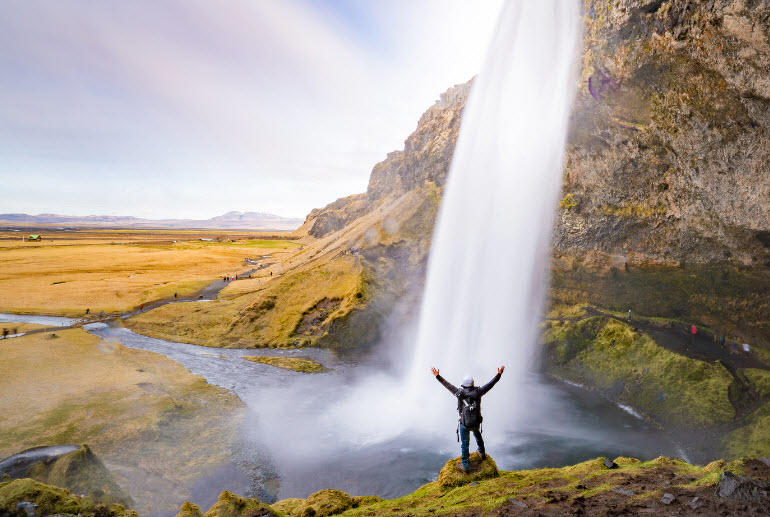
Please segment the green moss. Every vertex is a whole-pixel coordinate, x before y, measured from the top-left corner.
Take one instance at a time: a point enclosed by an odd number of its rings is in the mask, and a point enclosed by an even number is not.
[[[296,514],[296,510],[304,503],[304,499],[296,498],[288,498],[279,501],[271,505],[271,508],[281,514],[292,516]]]
[[[767,403],[747,418],[745,425],[729,433],[723,438],[722,443],[728,457],[733,458],[744,456],[761,457],[770,456],[770,403]]]
[[[746,377],[752,385],[762,397],[766,397],[770,398],[770,371],[757,369],[745,369],[743,372]]]
[[[41,483],[31,479],[25,478],[0,483],[0,510],[15,512],[17,503],[24,501],[30,502],[37,505],[37,511],[42,515],[65,514],[80,515],[88,517],[96,515],[103,517],[139,517],[135,511],[125,509],[122,505],[116,504],[106,506],[102,504],[95,504],[90,498],[73,495],[68,490]]]
[[[466,473],[461,470],[462,466],[461,457],[454,458],[446,463],[439,473],[436,483],[441,487],[452,487],[499,476],[496,464],[492,458],[488,456],[483,462],[478,452],[473,452],[469,458],[470,473]]]
[[[703,362],[675,354],[658,345],[647,335],[635,332],[625,323],[605,317],[594,317],[579,321],[552,324],[545,334],[546,350],[550,371],[558,376],[599,389],[616,399],[631,405],[662,423],[683,427],[689,426],[702,427],[711,426],[730,421],[734,416],[734,410],[729,400],[728,391],[733,378],[722,365]]]
[[[634,266],[627,269],[613,270],[584,267],[577,261],[571,268],[556,268],[552,270],[551,301],[553,306],[572,306],[576,304],[589,304],[624,313],[631,308],[635,317],[646,315],[682,321],[702,327],[709,327],[731,335],[739,335],[754,346],[754,350],[759,356],[770,357],[770,293],[770,269],[744,269],[726,265],[688,266],[684,268],[675,266]]]
[[[60,456],[51,462],[42,461],[32,466],[28,472],[27,476],[44,483],[65,488],[79,494],[87,494],[95,501],[108,504],[113,503],[132,505],[133,501],[122,490],[102,463],[93,453],[87,445],[83,445],[79,449]]]
[[[181,506],[179,511],[176,515],[176,517],[201,517],[203,515],[199,506],[186,500]]]
[[[560,208],[567,210],[571,210],[577,208],[578,204],[575,198],[575,193],[567,193],[564,197],[560,203]]]
[[[259,517],[270,516],[279,517],[279,514],[271,508],[255,499],[247,498],[242,498],[228,491],[223,491],[219,496],[217,501],[204,515],[204,517]]]
[[[320,364],[308,359],[285,357],[261,356],[245,356],[243,359],[250,361],[269,365],[298,372],[311,373],[323,372],[326,369]]]
[[[311,494],[295,511],[294,515],[299,516],[308,516],[323,517],[340,513],[352,507],[354,502],[352,497],[347,493],[337,490],[326,489]]]
[[[553,513],[555,508],[549,502],[580,497],[585,501],[592,496],[606,492],[617,487],[633,487],[634,483],[639,484],[636,488],[640,495],[650,490],[640,488],[658,483],[661,475],[672,482],[672,486],[701,485],[714,485],[722,471],[730,470],[738,474],[743,474],[741,463],[715,462],[704,467],[690,465],[683,461],[662,457],[645,462],[632,458],[619,457],[614,460],[618,468],[610,470],[603,466],[603,458],[598,458],[562,468],[548,468],[509,472],[501,471],[498,476],[456,486],[441,486],[439,480],[426,484],[412,493],[398,499],[376,502],[363,507],[347,509],[342,515],[353,516],[403,515],[407,516],[483,514],[487,513],[496,514],[495,510],[508,503],[510,498],[525,501],[533,512]]]

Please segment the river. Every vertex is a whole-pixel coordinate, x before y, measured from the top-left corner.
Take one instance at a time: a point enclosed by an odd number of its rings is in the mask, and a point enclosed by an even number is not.
[[[386,439],[377,439],[358,431],[355,418],[342,422],[330,408],[356,390],[362,379],[377,375],[382,366],[362,360],[343,359],[326,349],[273,350],[269,349],[218,349],[162,340],[137,334],[120,326],[96,323],[83,326],[87,331],[103,339],[118,342],[127,347],[159,353],[180,363],[193,373],[203,376],[208,382],[236,393],[250,409],[234,459],[242,473],[222,472],[203,479],[193,487],[192,499],[206,508],[219,490],[227,488],[245,495],[256,495],[269,500],[304,496],[323,488],[336,488],[355,494],[373,494],[388,498],[401,496],[434,479],[446,460],[458,454],[451,394],[446,393],[446,429],[436,436],[409,430],[409,422],[393,422]],[[648,460],[659,455],[684,456],[682,450],[663,433],[623,408],[581,387],[555,382],[540,374],[530,372],[524,395],[532,409],[516,432],[487,437],[487,450],[504,470],[566,465],[599,456],[630,456]],[[240,359],[253,354],[304,357],[322,363],[328,371],[317,374],[298,373]],[[50,324],[64,326],[72,322],[64,318],[56,318],[0,314],[0,321]],[[486,414],[487,421],[495,419],[495,414]]]

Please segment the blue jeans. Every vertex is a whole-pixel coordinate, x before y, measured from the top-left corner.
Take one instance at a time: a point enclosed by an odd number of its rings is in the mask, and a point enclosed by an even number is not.
[[[479,427],[469,428],[461,424],[459,426],[459,430],[461,445],[462,465],[465,470],[469,470],[469,452],[470,432],[472,431],[477,444],[479,453],[483,456],[485,455],[485,451],[483,439]]]

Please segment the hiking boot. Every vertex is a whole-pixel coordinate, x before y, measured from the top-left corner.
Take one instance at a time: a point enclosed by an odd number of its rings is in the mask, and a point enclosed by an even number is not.
[[[484,451],[479,451],[480,457],[481,457],[481,461],[485,461],[487,457]]]
[[[462,465],[457,465],[458,470],[464,473],[465,474],[469,474],[470,472],[469,468],[466,467]]]

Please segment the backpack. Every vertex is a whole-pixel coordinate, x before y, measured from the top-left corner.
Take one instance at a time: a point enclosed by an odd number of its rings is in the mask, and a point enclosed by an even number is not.
[[[479,405],[478,400],[472,399],[470,400],[464,397],[460,394],[457,395],[461,403],[460,416],[460,423],[466,427],[471,428],[477,427],[482,423],[482,418]]]

